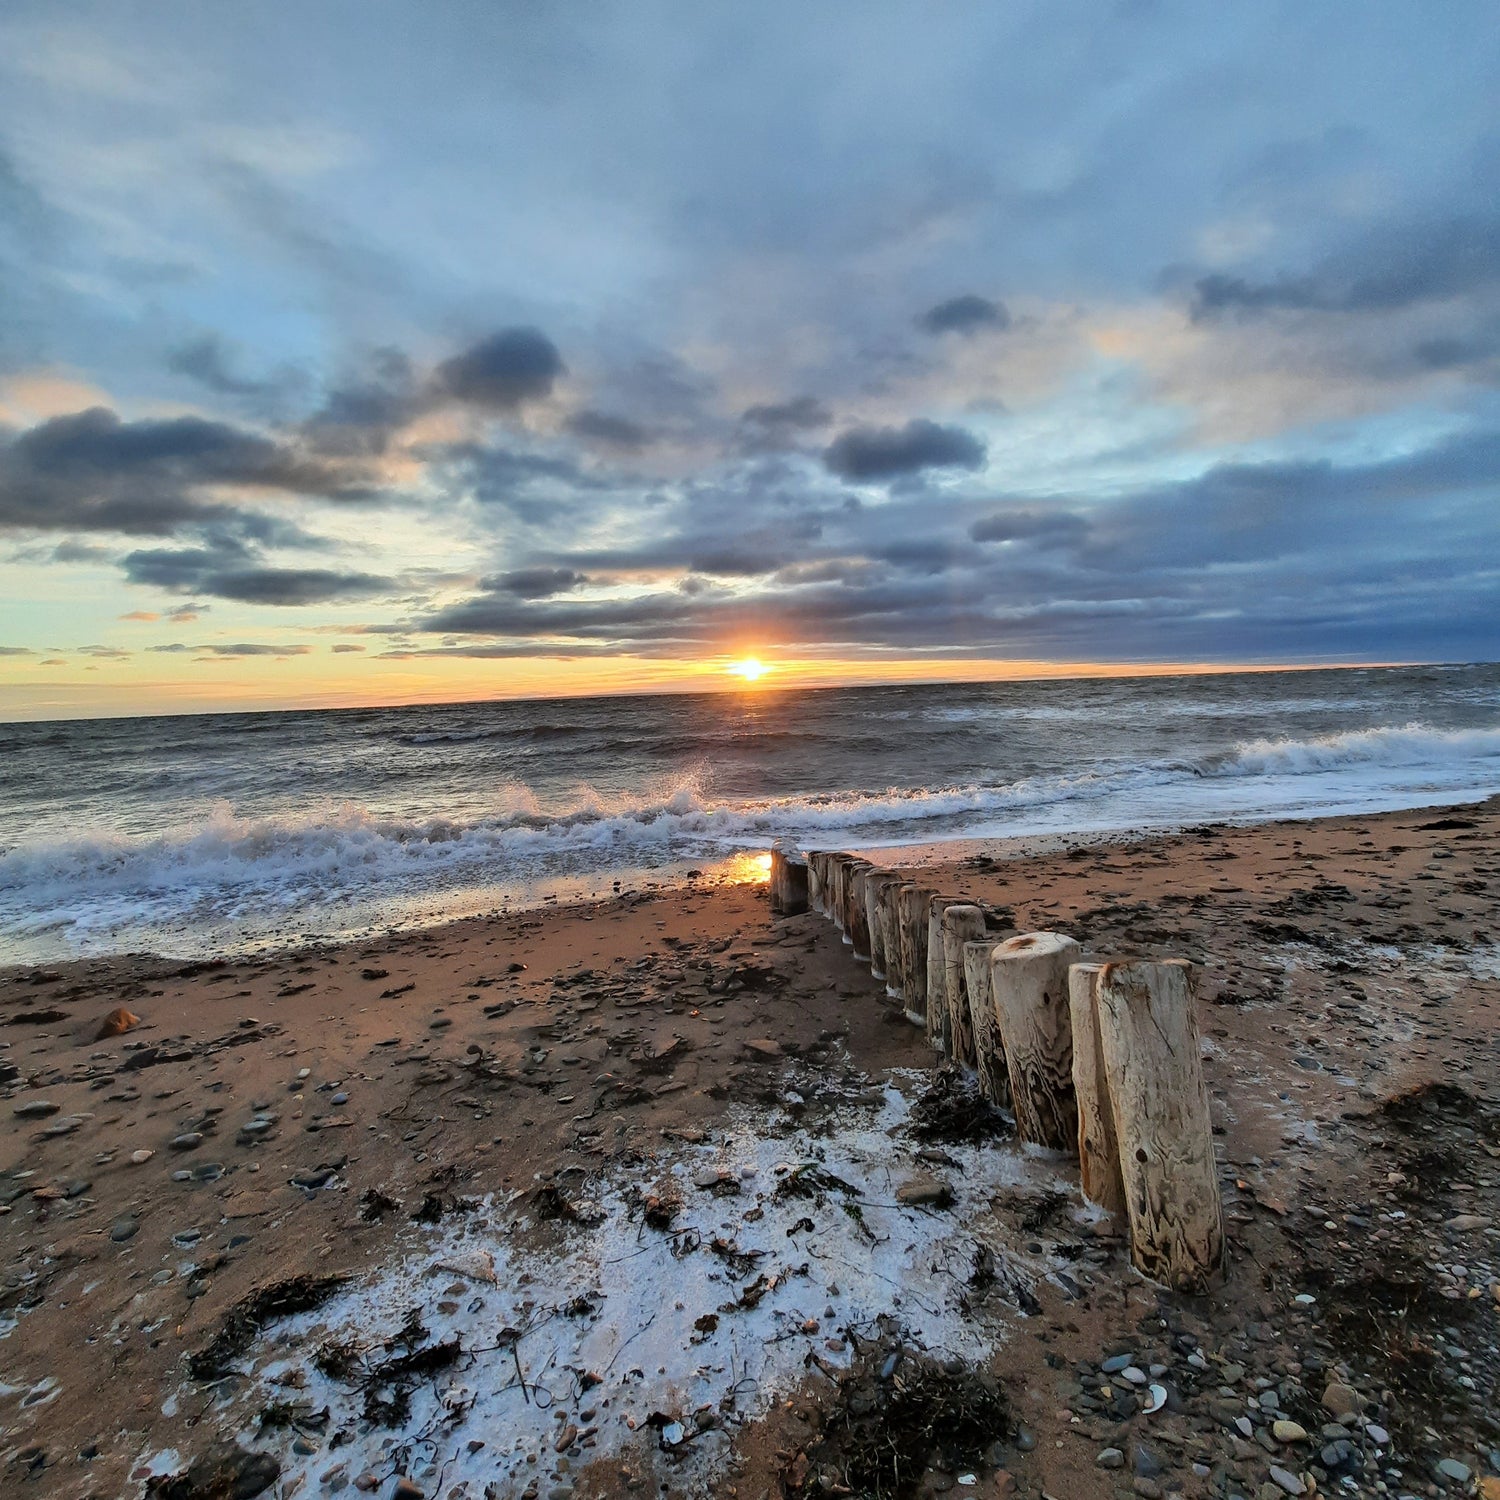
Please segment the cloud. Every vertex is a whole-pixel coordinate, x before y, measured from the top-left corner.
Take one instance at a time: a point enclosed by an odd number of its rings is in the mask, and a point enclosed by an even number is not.
[[[929,309],[917,319],[918,326],[928,333],[939,334],[951,332],[967,335],[984,330],[1005,331],[1011,324],[1010,314],[1003,303],[995,302],[975,294],[965,294],[942,302]]]
[[[1080,537],[1087,531],[1087,523],[1082,516],[1069,512],[1037,508],[1013,508],[993,513],[974,522],[969,529],[969,537],[976,542],[1005,542],[1023,540],[1041,540],[1055,543]]]
[[[365,573],[320,569],[283,568],[257,565],[226,568],[224,554],[211,548],[142,550],[128,554],[123,563],[128,581],[178,592],[200,593],[237,602],[287,607],[366,599],[395,592],[398,586],[393,578]]]
[[[180,624],[195,623],[202,614],[209,612],[211,607],[205,604],[195,602],[174,607],[166,612],[165,619],[173,623]]]
[[[901,427],[857,427],[840,434],[824,452],[823,459],[828,470],[851,482],[867,482],[899,477],[932,468],[978,469],[985,463],[986,445],[962,428],[941,425],[925,419],[913,419]]]
[[[285,444],[225,422],[192,416],[126,422],[109,408],[97,407],[44,421],[0,444],[0,528],[39,530],[86,530],[163,536],[186,526],[214,523],[268,539],[289,539],[298,531],[294,525],[203,498],[203,491],[225,486],[328,498],[366,498],[370,492],[338,469],[307,457]]]
[[[742,412],[742,420],[764,428],[804,430],[827,426],[833,419],[832,413],[815,396],[803,395],[784,402],[753,405]]]
[[[626,452],[637,452],[649,445],[651,438],[644,428],[624,418],[590,410],[582,410],[568,419],[567,429],[574,434]]]
[[[510,413],[527,402],[547,398],[566,369],[555,345],[538,328],[520,327],[503,330],[491,335],[438,366],[432,379],[435,390],[457,401],[490,410]]]
[[[190,378],[216,394],[250,397],[273,395],[286,388],[293,377],[290,372],[283,371],[279,377],[257,380],[236,374],[231,367],[231,355],[224,341],[218,334],[206,333],[169,351],[166,362],[169,369]]]
[[[590,581],[586,575],[570,569],[537,567],[517,570],[482,580],[482,586],[490,591],[509,594],[523,598],[538,598],[551,596],[574,589]]]
[[[363,653],[367,649],[364,645],[349,643],[337,643],[330,647],[331,653],[336,654]]]
[[[148,648],[151,652],[164,654],[201,653],[199,660],[211,657],[230,659],[261,657],[283,658],[310,654],[311,647],[302,644],[292,645],[261,643],[214,643],[191,645],[180,642],[155,646]]]
[[[1468,216],[1410,225],[1389,226],[1384,232],[1336,257],[1327,258],[1311,273],[1264,280],[1218,273],[1200,278],[1193,289],[1192,312],[1195,321],[1206,321],[1222,315],[1250,316],[1279,311],[1334,313],[1390,313],[1424,302],[1454,299],[1500,286],[1500,220]]]
[[[6,646],[0,646],[0,656],[7,657],[28,656],[37,654],[30,648]]]
[[[146,622],[155,622],[160,619],[160,615],[154,612],[141,610],[136,610],[121,614],[118,618],[123,621]]]

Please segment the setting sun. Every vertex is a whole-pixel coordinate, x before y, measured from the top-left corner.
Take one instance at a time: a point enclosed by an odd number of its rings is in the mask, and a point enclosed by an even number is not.
[[[730,663],[726,670],[741,677],[747,682],[756,682],[770,670],[767,665],[755,658],[748,658]]]

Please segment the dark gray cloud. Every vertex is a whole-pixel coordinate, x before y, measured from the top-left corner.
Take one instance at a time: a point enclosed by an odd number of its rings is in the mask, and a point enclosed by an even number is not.
[[[928,333],[937,334],[952,332],[968,335],[984,330],[1002,331],[1010,327],[1011,317],[1003,303],[992,301],[976,294],[964,294],[942,302],[929,309],[918,318],[918,326]]]
[[[255,379],[234,372],[232,353],[221,336],[208,332],[169,351],[166,362],[169,369],[193,380],[208,390],[225,396],[259,397],[279,394],[295,382],[295,373],[284,369],[274,377]]]
[[[331,653],[338,654],[365,653],[366,649],[364,645],[349,643],[336,643],[330,647]]]
[[[494,333],[438,366],[434,374],[434,389],[448,397],[481,408],[504,412],[514,411],[526,402],[547,398],[566,369],[559,352],[550,339],[537,328],[519,326]]]
[[[288,607],[372,598],[398,591],[395,579],[361,572],[265,566],[251,549],[228,538],[212,546],[137,550],[125,555],[122,565],[127,581],[172,592],[197,594],[244,603]]]
[[[1391,225],[1377,237],[1326,260],[1310,273],[1263,279],[1231,274],[1212,274],[1196,281],[1191,310],[1196,321],[1227,315],[1249,316],[1278,311],[1355,314],[1389,313],[1421,303],[1451,299],[1500,288],[1500,218],[1459,217],[1412,225]]]
[[[625,418],[591,410],[583,410],[570,417],[567,424],[568,430],[576,435],[628,452],[638,452],[650,444],[651,436],[643,427]]]
[[[814,396],[804,395],[782,402],[753,405],[742,412],[742,420],[764,428],[802,430],[824,427],[832,422],[833,414]]]
[[[925,419],[913,419],[901,427],[856,427],[838,436],[822,456],[828,470],[851,482],[881,481],[935,468],[979,469],[985,461],[986,446],[963,428],[941,425]]]
[[[241,643],[221,644],[215,643],[200,646],[194,649],[219,658],[286,657],[308,655],[312,649],[305,644],[285,645],[262,643]]]
[[[293,524],[202,498],[205,488],[229,485],[285,495],[310,495],[328,499],[368,498],[370,490],[340,469],[301,454],[289,445],[225,422],[191,416],[126,422],[108,408],[97,407],[43,421],[0,444],[0,528],[113,532],[140,535],[166,535],[187,526],[213,524],[270,539],[295,540],[300,530]]]
[[[1087,521],[1081,516],[1070,512],[1032,507],[1023,508],[1013,507],[997,511],[974,522],[969,529],[969,537],[976,542],[1006,542],[1024,540],[1040,540],[1056,544],[1079,537],[1087,531]]]
[[[535,567],[510,572],[481,580],[481,587],[490,591],[509,594],[522,598],[544,598],[574,589],[589,582],[588,576],[570,569]]]

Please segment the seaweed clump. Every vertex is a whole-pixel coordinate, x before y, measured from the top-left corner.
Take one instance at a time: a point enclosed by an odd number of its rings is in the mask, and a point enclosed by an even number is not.
[[[931,1085],[913,1104],[910,1113],[910,1133],[919,1141],[929,1144],[958,1144],[982,1142],[1014,1135],[1014,1123],[1011,1117],[983,1097],[975,1080],[955,1069],[945,1068],[935,1074]]]
[[[948,1472],[980,1465],[987,1448],[1013,1431],[1007,1400],[997,1382],[962,1360],[940,1358],[907,1344],[893,1320],[881,1319],[879,1337],[861,1342],[854,1364],[840,1380],[834,1401],[821,1414],[821,1433],[792,1458],[781,1474],[782,1493],[790,1500],[806,1500],[831,1493],[865,1497],[869,1500],[903,1500],[916,1493],[928,1468],[934,1465]]]
[[[206,1346],[189,1357],[188,1370],[191,1377],[202,1382],[220,1379],[232,1372],[232,1362],[247,1352],[262,1329],[273,1321],[316,1309],[328,1300],[349,1278],[339,1275],[321,1277],[299,1276],[254,1290],[234,1305],[226,1315],[218,1331]]]

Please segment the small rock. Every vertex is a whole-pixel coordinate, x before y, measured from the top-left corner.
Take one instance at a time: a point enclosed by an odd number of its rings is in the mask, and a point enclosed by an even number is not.
[[[95,1035],[95,1040],[106,1040],[123,1035],[141,1023],[139,1017],[122,1006],[112,1010],[103,1018]]]
[[[1372,1423],[1365,1428],[1366,1435],[1370,1441],[1380,1447],[1388,1446],[1390,1442],[1390,1433],[1382,1427]]]
[[[139,1222],[134,1218],[127,1215],[115,1221],[111,1228],[110,1235],[111,1240],[118,1243],[127,1241],[135,1236],[139,1228]]]
[[[153,1158],[155,1154],[154,1149],[142,1148],[132,1152],[129,1159],[133,1165],[141,1165]]]
[[[948,1208],[955,1202],[951,1186],[941,1179],[927,1174],[920,1174],[908,1179],[897,1187],[895,1196],[898,1202],[906,1206],[929,1206],[937,1208]]]
[[[1331,1382],[1326,1387],[1322,1399],[1323,1408],[1337,1418],[1356,1416],[1363,1407],[1363,1403],[1357,1392],[1351,1387],[1339,1382]]]
[[[1133,1363],[1133,1356],[1129,1354],[1123,1354],[1108,1358],[1101,1363],[1100,1368],[1103,1374],[1114,1374],[1122,1372]]]
[[[778,1057],[782,1055],[782,1049],[780,1044],[771,1039],[761,1038],[751,1038],[742,1042],[745,1048],[760,1055],[771,1057]]]
[[[1308,1440],[1309,1434],[1300,1424],[1294,1421],[1282,1419],[1274,1422],[1272,1428],[1272,1434],[1278,1442],[1287,1443],[1304,1442]]]
[[[203,1137],[202,1132],[188,1131],[173,1137],[169,1143],[172,1149],[182,1151],[188,1151],[196,1149],[202,1143]]]
[[[1454,1459],[1447,1458],[1438,1462],[1436,1466],[1436,1473],[1442,1478],[1458,1484],[1467,1484],[1471,1477],[1471,1471],[1468,1466]]]
[[[61,1106],[51,1101],[43,1099],[24,1102],[14,1107],[13,1114],[18,1119],[27,1120],[44,1118],[59,1112]]]
[[[1491,1216],[1472,1214],[1461,1214],[1444,1221],[1443,1228],[1457,1232],[1465,1232],[1489,1228],[1493,1222]]]
[[[1098,1467],[1106,1469],[1119,1469],[1123,1467],[1125,1462],[1125,1456],[1121,1448],[1109,1447],[1101,1451],[1096,1458],[1096,1463]]]
[[[1305,1491],[1304,1481],[1297,1475],[1283,1468],[1274,1465],[1269,1468],[1269,1475],[1272,1482],[1288,1496],[1302,1496]]]

